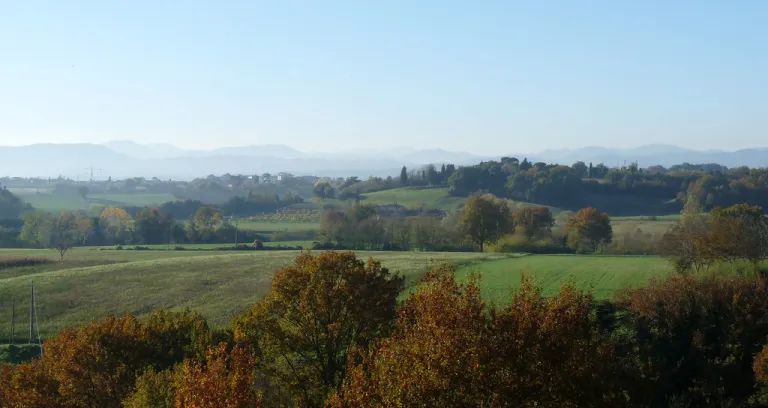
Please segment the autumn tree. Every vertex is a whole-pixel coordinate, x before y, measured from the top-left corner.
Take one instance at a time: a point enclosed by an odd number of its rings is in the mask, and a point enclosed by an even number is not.
[[[708,253],[716,260],[723,261],[733,261],[741,259],[745,259],[756,265],[768,257],[768,219],[760,207],[746,204],[738,204],[727,208],[716,207],[709,213],[707,240]]]
[[[70,328],[62,330],[57,337],[47,340],[43,346],[44,353],[41,358],[19,366],[14,373],[11,381],[13,389],[24,387],[30,388],[19,398],[25,398],[26,405],[17,405],[23,407],[63,406],[79,408],[96,407],[121,407],[124,400],[135,391],[136,378],[149,368],[158,371],[168,369],[188,358],[197,362],[211,343],[210,331],[202,316],[187,311],[179,313],[158,311],[153,313],[144,322],[130,315],[119,318],[112,317],[97,321],[80,328]]]
[[[329,405],[333,407],[356,407],[363,406],[402,407],[437,406],[441,407],[594,406],[619,406],[623,398],[611,375],[614,361],[610,343],[599,331],[593,319],[592,298],[566,286],[553,298],[546,298],[526,279],[508,306],[502,310],[489,310],[482,299],[479,281],[473,277],[464,283],[456,282],[452,267],[442,266],[427,274],[414,293],[406,299],[399,311],[396,329],[391,337],[381,340],[375,347],[351,360],[349,374],[341,390],[330,398]]]
[[[576,214],[566,218],[565,227],[568,240],[568,245],[572,248],[580,248],[584,246],[593,251],[597,250],[602,243],[611,241],[613,232],[609,216],[605,213],[601,213],[596,209],[592,207],[580,209]]]
[[[176,382],[177,373],[173,370],[156,371],[155,369],[150,367],[136,379],[135,391],[123,401],[123,408],[176,408],[177,391]]]
[[[317,256],[305,253],[296,258],[295,264],[279,270],[273,278],[271,290],[247,312],[236,319],[234,330],[236,340],[255,345],[264,377],[271,384],[266,388],[285,389],[297,405],[320,406],[330,391],[337,389],[343,378],[350,349],[357,347],[364,348],[378,337],[386,335],[394,318],[397,298],[403,287],[403,279],[371,259],[366,263],[357,259],[353,252],[327,252]]]
[[[617,295],[617,313],[626,324],[625,329],[632,333],[631,348],[637,356],[635,360],[640,364],[640,371],[635,382],[635,397],[639,406],[667,406],[670,401],[678,401],[681,406],[742,406],[755,393],[756,387],[753,359],[761,350],[768,335],[768,286],[763,278],[733,276],[685,275],[676,274],[663,279],[653,279],[644,287],[623,291]]]
[[[107,207],[102,212],[99,217],[102,227],[103,225],[106,240],[111,243],[120,242],[124,241],[131,227],[132,218],[128,212],[121,208],[115,207]]]
[[[341,211],[328,210],[323,216],[321,220],[320,229],[322,235],[330,242],[335,242],[339,245],[343,245],[348,237],[348,227],[345,213]]]
[[[681,219],[663,235],[659,245],[659,250],[661,255],[671,260],[677,271],[683,272],[693,268],[699,270],[709,266],[712,261],[706,250],[708,233],[707,218],[703,208],[696,196],[690,195],[687,200],[681,212]]]
[[[471,241],[479,246],[482,252],[485,242],[492,242],[498,240],[500,237],[513,231],[513,225],[510,210],[505,200],[497,199],[494,195],[487,194],[485,195],[474,195],[468,199],[461,211],[459,222],[462,230]]]
[[[180,368],[176,378],[176,391],[175,408],[255,408],[261,406],[261,397],[257,392],[254,386],[256,382],[255,375],[256,362],[250,349],[244,345],[237,345],[230,352],[225,342],[209,350],[206,360],[198,363],[188,358]]]
[[[526,207],[513,212],[512,215],[514,224],[515,232],[523,234],[526,238],[531,239],[544,238],[550,236],[552,227],[554,224],[554,219],[550,210],[546,207],[536,206],[538,207]]]

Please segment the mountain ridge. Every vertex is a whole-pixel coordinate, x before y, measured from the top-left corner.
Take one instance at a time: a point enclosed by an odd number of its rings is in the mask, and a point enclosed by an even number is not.
[[[281,144],[233,146],[204,150],[185,149],[166,143],[142,144],[129,141],[115,141],[102,144],[79,143],[65,144],[49,143],[10,147],[0,146],[0,175],[24,177],[57,177],[86,178],[91,167],[95,169],[98,177],[154,177],[186,180],[211,174],[237,173],[248,174],[274,173],[284,171],[300,175],[314,175],[338,177],[353,176],[359,177],[397,175],[403,165],[411,168],[431,163],[438,165],[445,163],[469,165],[488,160],[498,160],[501,156],[485,156],[439,148],[421,149],[395,147],[380,151],[375,150],[331,153],[305,152]],[[752,167],[768,167],[768,147],[742,149],[730,152],[714,150],[703,151],[672,145],[652,144],[625,149],[590,146],[574,149],[555,149],[529,154],[508,154],[502,156],[525,158],[532,162],[541,161],[549,163],[571,164],[578,161],[606,164],[610,167],[636,161],[643,167],[654,165],[668,166],[683,163],[716,163],[729,167],[747,166]]]

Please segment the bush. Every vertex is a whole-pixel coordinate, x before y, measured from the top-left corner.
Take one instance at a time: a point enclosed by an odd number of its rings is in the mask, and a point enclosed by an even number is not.
[[[520,253],[543,254],[570,254],[575,252],[573,249],[560,245],[551,240],[546,240],[530,241],[525,236],[519,235],[510,235],[502,238],[497,245],[488,245],[488,250],[491,251],[506,253]]]
[[[4,345],[0,345],[0,364],[6,363],[15,364],[21,364],[32,360],[40,356],[40,346],[37,344]]]
[[[0,269],[12,268],[17,267],[23,267],[40,265],[47,264],[55,262],[55,261],[47,258],[27,257],[0,257]]]

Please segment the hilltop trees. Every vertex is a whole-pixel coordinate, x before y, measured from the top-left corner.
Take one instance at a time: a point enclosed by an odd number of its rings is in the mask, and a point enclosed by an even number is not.
[[[313,195],[323,200],[327,198],[334,198],[335,194],[335,189],[327,182],[320,182],[314,186],[313,191]]]
[[[266,381],[271,387],[284,388],[293,400],[309,406],[320,406],[329,392],[336,389],[344,377],[349,354],[355,346],[364,348],[378,337],[386,335],[395,314],[396,300],[403,287],[403,279],[371,259],[366,263],[357,259],[352,252],[327,252],[317,256],[303,254],[298,257],[294,265],[283,268],[275,274],[270,292],[255,304],[251,310],[238,318],[235,324],[235,340],[255,345]]]
[[[505,200],[496,199],[493,195],[476,195],[469,198],[462,209],[459,222],[462,230],[469,239],[474,243],[479,246],[482,252],[485,242],[494,242],[504,235],[513,232],[513,225],[510,210]]]
[[[21,217],[24,213],[33,210],[30,204],[25,203],[19,198],[13,194],[6,188],[4,186],[0,186],[0,219],[15,219]]]

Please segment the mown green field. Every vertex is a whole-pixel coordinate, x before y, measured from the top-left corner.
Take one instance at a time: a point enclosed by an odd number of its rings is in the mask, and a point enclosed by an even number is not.
[[[182,309],[188,307],[200,311],[216,326],[224,327],[239,313],[261,297],[269,288],[272,274],[281,267],[291,263],[299,251],[268,251],[240,253],[216,253],[201,251],[84,251],[75,251],[66,262],[122,262],[96,266],[54,267],[47,265],[27,269],[25,274],[13,273],[13,268],[0,272],[0,339],[7,338],[12,300],[16,302],[18,314],[28,309],[30,296],[29,280],[34,279],[41,335],[50,336],[66,326],[83,323],[112,314],[119,315],[127,312],[142,315],[156,308]],[[365,258],[372,256],[388,267],[405,275],[410,283],[416,281],[432,261],[462,264],[502,258],[500,255],[476,253],[362,253],[358,256]],[[43,255],[38,251],[0,250],[0,256]],[[18,315],[17,332],[24,332],[26,319]],[[126,262],[126,257],[134,257],[134,261]]]
[[[238,228],[245,230],[249,230],[259,232],[293,232],[319,230],[320,228],[320,222],[289,222],[291,221],[281,222],[257,221],[244,220],[238,223]]]
[[[509,299],[512,288],[519,287],[523,273],[532,278],[546,295],[555,293],[566,283],[572,283],[578,288],[592,292],[598,298],[610,298],[617,290],[644,285],[650,277],[667,275],[671,270],[668,262],[658,257],[646,256],[606,256],[584,255],[528,255],[530,256],[512,257],[463,267],[458,270],[460,275],[465,276],[472,272],[481,274],[483,294],[490,302],[501,303]]]
[[[212,251],[169,251],[157,250],[137,251],[99,250],[79,248],[72,251],[64,262],[23,268],[0,269],[0,339],[7,338],[12,300],[17,304],[17,332],[24,332],[30,296],[29,281],[34,280],[38,305],[38,316],[42,336],[50,336],[66,326],[83,323],[109,315],[119,315],[127,312],[142,315],[158,308],[182,309],[188,307],[201,312],[217,327],[225,327],[231,319],[268,291],[273,272],[293,261],[299,251],[222,252]],[[361,258],[372,257],[405,276],[410,288],[435,261],[457,265],[459,277],[464,277],[471,272],[482,272],[483,293],[490,302],[504,303],[513,287],[519,285],[521,271],[528,270],[547,295],[555,292],[563,282],[572,281],[580,288],[592,290],[597,297],[606,298],[622,287],[641,285],[651,276],[663,275],[669,271],[666,262],[656,257],[626,257],[535,255],[524,256],[480,253],[358,252]],[[0,256],[38,256],[55,258],[56,254],[49,250],[0,250]]]

